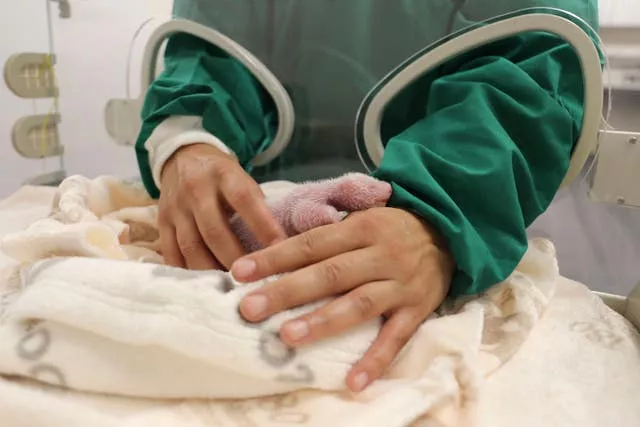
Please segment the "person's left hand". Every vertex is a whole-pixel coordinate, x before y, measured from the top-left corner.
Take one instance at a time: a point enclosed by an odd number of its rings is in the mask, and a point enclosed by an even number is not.
[[[339,334],[350,328],[379,316],[385,316],[386,320],[377,338],[362,359],[351,369],[346,381],[348,388],[355,392],[361,391],[385,373],[400,351],[421,325],[441,303],[447,295],[454,268],[453,259],[434,230],[413,214],[394,208],[375,208],[351,215],[342,222],[314,229],[244,257],[234,263],[231,272],[236,279],[243,282],[253,282],[272,275],[293,272],[248,294],[240,303],[240,313],[248,322],[260,322],[282,311],[333,296],[338,298],[310,313],[284,323],[279,334],[286,345],[296,347]]]

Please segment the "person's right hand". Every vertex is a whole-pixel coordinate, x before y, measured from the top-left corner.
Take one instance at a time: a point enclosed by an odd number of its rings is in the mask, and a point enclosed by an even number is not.
[[[266,247],[287,237],[268,208],[259,185],[245,172],[235,158],[210,145],[195,144],[180,148],[166,163],[161,174],[161,192],[158,217],[162,254],[167,265],[197,270],[218,269],[228,270],[237,259],[244,255],[243,248],[229,226],[229,219],[235,212],[242,218],[259,242]]]

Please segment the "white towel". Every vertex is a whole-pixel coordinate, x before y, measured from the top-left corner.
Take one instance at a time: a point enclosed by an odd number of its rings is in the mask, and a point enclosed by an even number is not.
[[[508,363],[488,378],[483,387],[475,427],[530,427],[551,426],[574,427],[640,427],[640,334],[629,322],[606,306],[601,299],[583,285],[561,277],[558,282],[555,294],[546,310],[543,318],[536,326],[520,349]]]
[[[155,206],[141,188],[111,178],[87,179],[74,176],[61,185],[51,216],[3,240],[3,250],[20,262],[0,286],[0,373],[22,379],[0,385],[0,416],[18,425],[193,426],[208,425],[231,426],[335,425],[344,426],[474,425],[483,381],[517,353],[549,304],[559,276],[553,245],[545,240],[534,240],[515,274],[480,297],[463,299],[448,304],[422,326],[385,378],[357,396],[345,391],[344,374],[363,353],[379,330],[380,321],[373,321],[344,335],[295,351],[285,348],[274,335],[283,321],[315,307],[307,306],[278,315],[259,326],[247,325],[236,312],[240,297],[261,283],[239,287],[227,274],[215,272],[189,272],[162,266],[156,253]],[[43,412],[25,413],[26,401],[68,409],[48,417]],[[50,384],[71,391],[42,395],[38,384]],[[103,392],[115,397],[99,397]]]

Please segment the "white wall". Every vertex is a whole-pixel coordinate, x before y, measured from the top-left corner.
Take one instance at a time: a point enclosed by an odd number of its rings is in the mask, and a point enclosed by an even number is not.
[[[640,1],[636,0],[599,0],[600,23],[604,26],[615,27],[627,27],[640,26]]]
[[[57,74],[61,93],[61,136],[66,149],[66,168],[69,174],[130,176],[137,174],[133,149],[116,146],[109,138],[104,128],[103,109],[108,99],[125,96],[126,55],[133,33],[143,21],[153,15],[169,15],[171,0],[71,0],[73,14],[72,19],[62,20],[57,17],[57,7],[54,3],[55,50],[58,56]],[[51,159],[45,162],[21,159],[13,150],[9,137],[13,123],[21,116],[34,114],[34,103],[17,98],[2,84],[0,84],[0,149],[0,198],[12,192],[28,177],[46,170],[56,170],[57,160]],[[12,53],[28,51],[46,52],[48,45],[45,8],[45,0],[21,0],[14,2],[0,14],[0,65],[4,63]],[[49,109],[50,101],[37,101],[38,112],[43,113]],[[138,72],[131,78],[135,88],[134,95],[138,94]]]
[[[35,0],[22,0],[13,3],[11,9],[6,6],[0,16],[0,61],[2,65],[10,55],[18,51],[45,51],[47,44],[46,30],[42,28],[32,28],[36,22],[44,26],[45,20],[44,7],[35,8]],[[36,173],[41,170],[41,165],[21,159],[14,151],[11,145],[9,136],[13,124],[19,117],[32,113],[34,108],[31,102],[17,100],[4,84],[0,83],[0,147],[0,197],[16,187],[28,175]],[[40,107],[40,111],[45,111],[43,103]],[[38,2],[43,6],[43,2]]]

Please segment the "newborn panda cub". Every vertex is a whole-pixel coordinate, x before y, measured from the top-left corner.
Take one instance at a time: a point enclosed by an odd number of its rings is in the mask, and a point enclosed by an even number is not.
[[[337,178],[300,184],[296,186],[285,196],[267,202],[274,216],[289,238],[315,228],[336,223],[344,219],[349,213],[366,210],[372,208],[386,206],[392,192],[391,185],[360,173],[350,173]],[[245,223],[236,213],[230,220],[231,228],[247,253],[254,252],[262,248]]]

